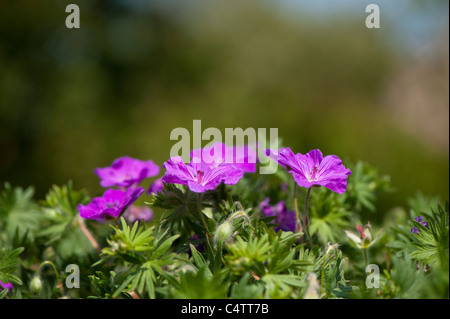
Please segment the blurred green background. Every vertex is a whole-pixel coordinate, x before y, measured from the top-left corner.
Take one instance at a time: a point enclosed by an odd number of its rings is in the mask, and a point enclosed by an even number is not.
[[[35,185],[37,196],[41,198],[52,184],[62,184],[71,178],[76,188],[86,188],[92,196],[102,191],[98,178],[93,173],[94,168],[108,166],[116,158],[124,155],[153,160],[160,165],[167,159],[173,143],[168,136],[174,127],[185,127],[192,131],[192,119],[202,119],[202,128],[217,127],[224,133],[226,127],[278,128],[285,145],[297,152],[305,153],[313,148],[354,161],[361,159],[376,167],[381,173],[390,175],[396,191],[383,199],[384,207],[404,204],[406,199],[417,191],[447,199],[449,190],[449,120],[448,1],[355,1],[294,0],[270,1],[102,1],[86,0],[0,1],[0,182],[8,181],[15,185]],[[81,11],[81,29],[66,29],[66,6],[69,2],[78,4]],[[381,11],[381,29],[367,29],[365,6],[377,2]]]

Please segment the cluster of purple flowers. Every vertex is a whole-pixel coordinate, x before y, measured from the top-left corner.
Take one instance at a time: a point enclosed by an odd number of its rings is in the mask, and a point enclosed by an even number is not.
[[[429,226],[428,227],[428,222],[424,221],[423,222],[423,217],[421,216],[419,216],[415,218],[415,221],[419,222],[421,224],[425,227],[428,228]],[[420,233],[419,232],[418,228],[414,226],[411,230],[412,233],[416,234]]]
[[[104,192],[102,196],[96,197],[87,205],[78,204],[78,209],[82,218],[102,220],[109,218],[118,218],[122,213],[130,222],[138,219],[149,220],[153,216],[153,212],[149,208],[145,207],[140,208],[131,206],[145,191],[143,187],[138,186],[144,179],[156,176],[159,172],[159,167],[152,161],[143,161],[129,157],[122,157],[115,160],[110,167],[98,168],[94,171],[100,178],[100,185],[103,187],[117,187],[118,189],[109,188]],[[150,188],[149,193],[159,191],[162,187],[158,184],[154,183]]]
[[[169,158],[163,165],[165,172],[163,177],[155,181],[148,190],[148,194],[159,192],[163,187],[163,183],[172,183],[186,185],[192,192],[201,193],[214,189],[221,183],[232,185],[238,183],[245,173],[256,173],[256,151],[247,145],[235,147],[228,146],[222,143],[214,143],[212,146],[194,150],[190,153],[191,161],[187,164],[178,156]],[[100,197],[96,197],[87,205],[78,205],[82,218],[101,219],[108,217],[117,218],[126,208],[131,206],[144,191],[142,187],[138,186],[143,179],[155,176],[159,173],[159,167],[151,161],[142,161],[128,157],[122,157],[114,161],[110,167],[99,168],[94,171],[101,179],[100,184],[104,187],[116,187],[120,189],[109,189]],[[323,156],[320,150],[313,150],[304,155],[299,153],[295,154],[288,148],[282,148],[278,151],[266,150],[266,154],[275,160],[291,174],[298,185],[307,188],[315,186],[323,186],[337,193],[345,192],[347,185],[347,178],[352,172],[343,166],[342,162],[336,155]],[[284,200],[271,207],[268,197],[260,205],[261,211],[267,216],[275,216],[280,229],[293,231],[295,227],[295,212],[287,210]],[[130,208],[126,213],[131,220],[151,218],[152,212],[147,208]]]

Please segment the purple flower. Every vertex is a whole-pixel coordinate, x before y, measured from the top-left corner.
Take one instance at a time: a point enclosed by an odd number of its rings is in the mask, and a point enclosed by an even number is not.
[[[12,290],[11,289],[13,288],[13,284],[11,283],[3,283],[1,280],[0,282],[0,286],[4,289]]]
[[[270,200],[271,199],[267,198],[260,203],[260,208],[264,215],[268,217],[272,216],[276,216],[275,221],[280,227],[274,227],[274,230],[277,231],[280,229],[284,231],[295,231],[296,224],[296,220],[295,211],[288,211],[284,201],[279,201],[276,205],[272,206],[270,204]]]
[[[423,225],[424,227],[429,228],[428,223],[425,221],[423,221],[423,217],[421,216],[419,216],[415,218],[415,222],[416,221]],[[417,227],[413,227],[411,230],[412,233],[417,234],[419,233],[419,231]]]
[[[203,252],[205,247],[204,242],[197,234],[193,234],[188,240],[188,242],[193,244],[197,251],[201,253]],[[189,256],[192,256],[192,253],[190,249],[189,250],[188,252]]]
[[[177,156],[171,158],[162,165],[166,170],[165,174],[162,180],[165,183],[173,183],[187,185],[191,191],[199,193],[214,189],[222,182],[230,185],[235,184],[243,177],[244,171],[231,164],[219,163],[221,164],[211,165],[201,162],[196,162],[192,161],[188,164],[184,163],[181,157]]]
[[[415,218],[415,221],[419,222],[421,224],[425,227],[428,228],[428,223],[425,221],[423,221],[423,217],[421,216],[419,216]]]
[[[164,186],[163,183],[162,178],[158,178],[160,179],[155,180],[149,188],[147,194],[155,194],[160,193]]]
[[[221,163],[232,164],[245,172],[249,172],[254,173],[256,170],[257,155],[255,149],[248,145],[238,146],[228,146],[223,143],[216,142],[211,146],[200,149],[193,150],[191,153],[192,161],[202,162],[211,166],[214,167]]]
[[[145,178],[156,176],[159,172],[159,167],[152,161],[143,161],[126,156],[117,159],[112,163],[111,167],[98,168],[94,171],[102,181],[100,183],[102,187],[109,187],[113,186],[122,187],[128,187],[139,184]]]
[[[126,191],[111,189],[106,190],[103,195],[104,196],[94,198],[88,205],[79,204],[78,207],[81,217],[88,219],[104,219],[108,217],[117,218],[122,212],[122,211],[135,202],[138,198],[145,191],[143,187],[138,187],[134,189],[129,189]]]
[[[298,185],[307,188],[318,185],[319,186],[323,186],[335,192],[340,194],[346,191],[347,185],[347,178],[351,173],[350,169],[345,168],[340,158],[334,155],[323,156],[320,150],[312,150],[303,156],[301,153],[294,154],[290,148],[281,148],[278,152],[271,150],[266,151],[269,157],[273,158],[278,158],[278,163],[289,171]]]
[[[126,209],[126,210],[123,215],[125,219],[127,219],[130,223],[134,223],[137,220],[142,220],[146,222],[150,221],[153,217],[153,210],[146,206],[141,207],[133,205]]]

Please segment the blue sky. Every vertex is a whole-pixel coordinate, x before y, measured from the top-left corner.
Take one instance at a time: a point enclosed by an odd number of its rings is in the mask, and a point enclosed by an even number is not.
[[[317,22],[324,21],[334,17],[351,15],[360,17],[363,23],[367,15],[365,9],[368,4],[377,4],[380,9],[381,28],[389,26],[392,30],[387,30],[393,37],[395,44],[399,49],[414,50],[425,48],[435,41],[435,37],[445,26],[448,30],[449,13],[448,9],[449,3],[444,0],[254,0],[263,2],[272,7],[277,6],[287,17],[298,19],[304,16]],[[155,6],[176,14],[191,6],[201,6],[208,1],[202,0],[115,0],[123,5],[132,6],[137,10],[151,9]]]
[[[377,4],[380,9],[381,29],[384,25],[388,24],[392,27],[394,39],[397,40],[408,49],[418,49],[426,46],[434,41],[435,36],[445,27],[448,29],[449,16],[448,11],[448,2],[439,0],[415,1],[417,0],[278,0],[283,11],[292,16],[305,14],[317,20],[328,18],[341,15],[353,15],[360,16],[363,21],[368,14],[364,11],[368,4]]]

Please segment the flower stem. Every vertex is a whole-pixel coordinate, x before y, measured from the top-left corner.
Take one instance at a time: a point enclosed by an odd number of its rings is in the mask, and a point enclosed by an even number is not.
[[[57,280],[58,284],[57,286],[63,296],[64,296],[64,290],[63,285],[60,279],[59,274],[53,262],[47,260],[41,263],[36,273],[38,277],[39,275],[40,277],[41,268],[46,265],[50,265],[53,269]]]
[[[296,232],[302,232],[302,228],[299,210],[298,208],[297,191],[297,183],[294,182],[294,205],[296,217]]]
[[[208,236],[209,234],[209,230],[205,219],[202,211],[201,204],[201,193],[198,193],[198,211],[201,218],[203,224],[207,233]]]
[[[324,285],[325,269],[325,265],[328,254],[327,252],[323,257],[322,268],[321,273],[321,277],[320,292],[320,296],[322,296],[323,287]]]
[[[311,188],[307,188],[305,200],[304,207],[304,212],[305,216],[304,220],[306,231],[311,248],[313,246],[309,229],[309,225],[308,210],[308,205],[310,196]]]
[[[367,249],[363,249],[364,258],[365,268],[367,268],[368,264],[368,262]]]
[[[101,250],[99,245],[95,238],[94,237],[88,229],[85,224],[83,218],[79,217],[78,220],[78,224],[80,229],[89,241],[90,243],[93,247],[98,253],[99,254],[101,254]]]

